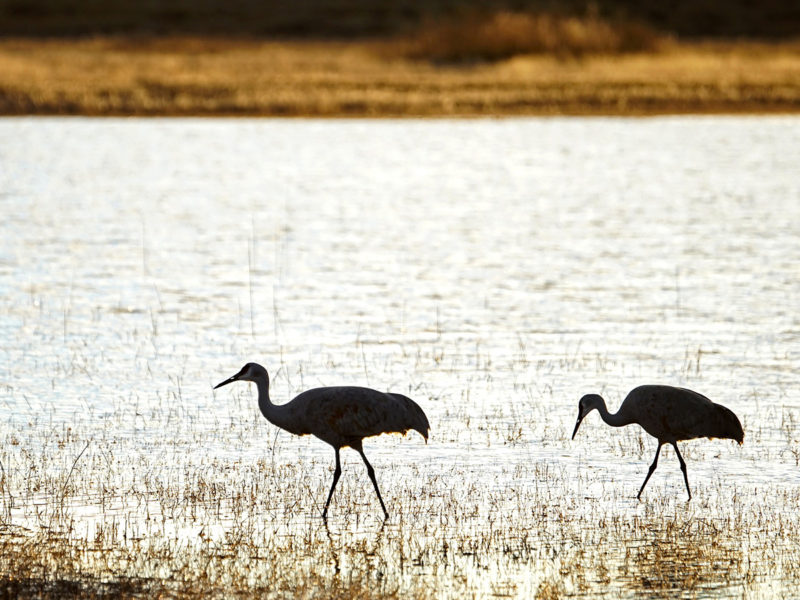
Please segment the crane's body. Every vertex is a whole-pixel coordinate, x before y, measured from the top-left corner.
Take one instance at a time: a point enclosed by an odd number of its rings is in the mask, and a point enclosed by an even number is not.
[[[584,395],[579,402],[579,413],[572,438],[576,435],[581,422],[592,410],[597,409],[603,421],[610,425],[617,427],[635,423],[640,425],[646,432],[659,440],[655,458],[637,496],[638,499],[656,467],[662,444],[669,443],[675,449],[684,477],[689,499],[691,495],[685,463],[678,449],[677,442],[702,437],[732,439],[742,444],[744,434],[740,423],[735,414],[724,406],[714,403],[703,395],[687,389],[663,385],[645,385],[633,389],[627,396],[615,414],[609,413],[603,398],[595,394]]]
[[[399,394],[382,392],[369,388],[350,386],[324,387],[305,391],[286,404],[276,405],[271,402],[269,394],[269,377],[265,368],[255,363],[248,363],[237,374],[215,386],[214,390],[234,381],[251,381],[257,384],[259,408],[266,419],[278,427],[297,435],[313,435],[334,447],[336,460],[334,479],[323,512],[323,518],[327,518],[327,510],[341,472],[339,452],[342,447],[350,447],[358,451],[365,463],[385,516],[388,516],[373,470],[363,451],[362,443],[364,438],[387,433],[405,433],[410,430],[416,430],[427,440],[430,427],[427,417],[419,406],[411,399]]]

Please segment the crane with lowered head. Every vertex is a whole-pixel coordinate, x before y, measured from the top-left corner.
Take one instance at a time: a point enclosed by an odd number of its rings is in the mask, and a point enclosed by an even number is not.
[[[691,497],[686,465],[677,446],[677,442],[701,437],[733,439],[741,445],[744,435],[740,421],[732,411],[721,405],[714,403],[706,397],[692,390],[664,385],[644,385],[635,388],[628,394],[616,414],[610,414],[602,397],[596,394],[587,394],[580,399],[578,417],[572,436],[573,440],[582,421],[591,411],[597,409],[604,422],[615,427],[637,423],[649,434],[658,440],[656,454],[637,496],[639,498],[653,472],[656,468],[661,447],[666,443],[671,444],[676,452],[684,478],[689,501]]]

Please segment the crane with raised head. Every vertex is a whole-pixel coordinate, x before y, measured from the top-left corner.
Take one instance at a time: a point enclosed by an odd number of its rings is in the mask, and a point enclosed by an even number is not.
[[[345,386],[315,388],[301,393],[284,405],[273,405],[269,395],[269,375],[264,367],[256,363],[247,363],[238,373],[213,387],[216,389],[235,381],[248,381],[257,384],[259,409],[267,420],[286,431],[298,435],[311,434],[333,446],[335,453],[335,467],[333,480],[322,515],[326,520],[329,505],[341,473],[340,448],[348,446],[356,450],[362,457],[386,518],[388,514],[376,480],[374,470],[363,451],[362,443],[364,438],[387,433],[405,433],[412,429],[418,431],[427,441],[430,427],[426,416],[418,404],[411,399],[400,394],[379,391],[365,387]]]
[[[667,443],[672,445],[678,458],[690,501],[691,497],[686,465],[676,442],[702,437],[732,439],[742,444],[744,435],[740,421],[732,411],[721,405],[714,403],[706,397],[692,390],[664,385],[644,385],[635,388],[628,394],[615,414],[609,414],[604,398],[596,394],[587,394],[580,399],[578,417],[572,436],[573,440],[582,421],[592,410],[597,409],[604,422],[615,427],[637,423],[649,434],[659,440],[656,454],[637,496],[639,499],[647,483],[656,468],[661,447]]]

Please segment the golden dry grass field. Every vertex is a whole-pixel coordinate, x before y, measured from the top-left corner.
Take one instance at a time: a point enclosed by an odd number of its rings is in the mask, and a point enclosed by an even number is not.
[[[629,51],[545,52],[511,51],[509,57],[486,60],[436,60],[438,49],[418,51],[395,41],[263,41],[248,39],[173,36],[156,38],[128,37],[101,37],[77,39],[0,39],[0,115],[59,115],[409,117],[539,115],[638,115],[680,113],[794,113],[800,111],[800,43],[692,43],[668,41],[649,49]]]

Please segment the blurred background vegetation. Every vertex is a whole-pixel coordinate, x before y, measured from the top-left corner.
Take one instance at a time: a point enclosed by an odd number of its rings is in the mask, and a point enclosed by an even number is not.
[[[368,38],[404,35],[430,24],[507,12],[600,19],[606,22],[634,24],[668,35],[691,39],[739,39],[778,40],[800,36],[800,0],[598,0],[591,2],[583,0],[285,0],[0,0],[0,36],[73,36],[121,34],[132,35],[166,35],[175,34],[338,39]]]
[[[0,0],[0,114],[347,116],[455,116],[555,114],[637,114],[747,112],[800,112],[800,0],[281,0]]]

